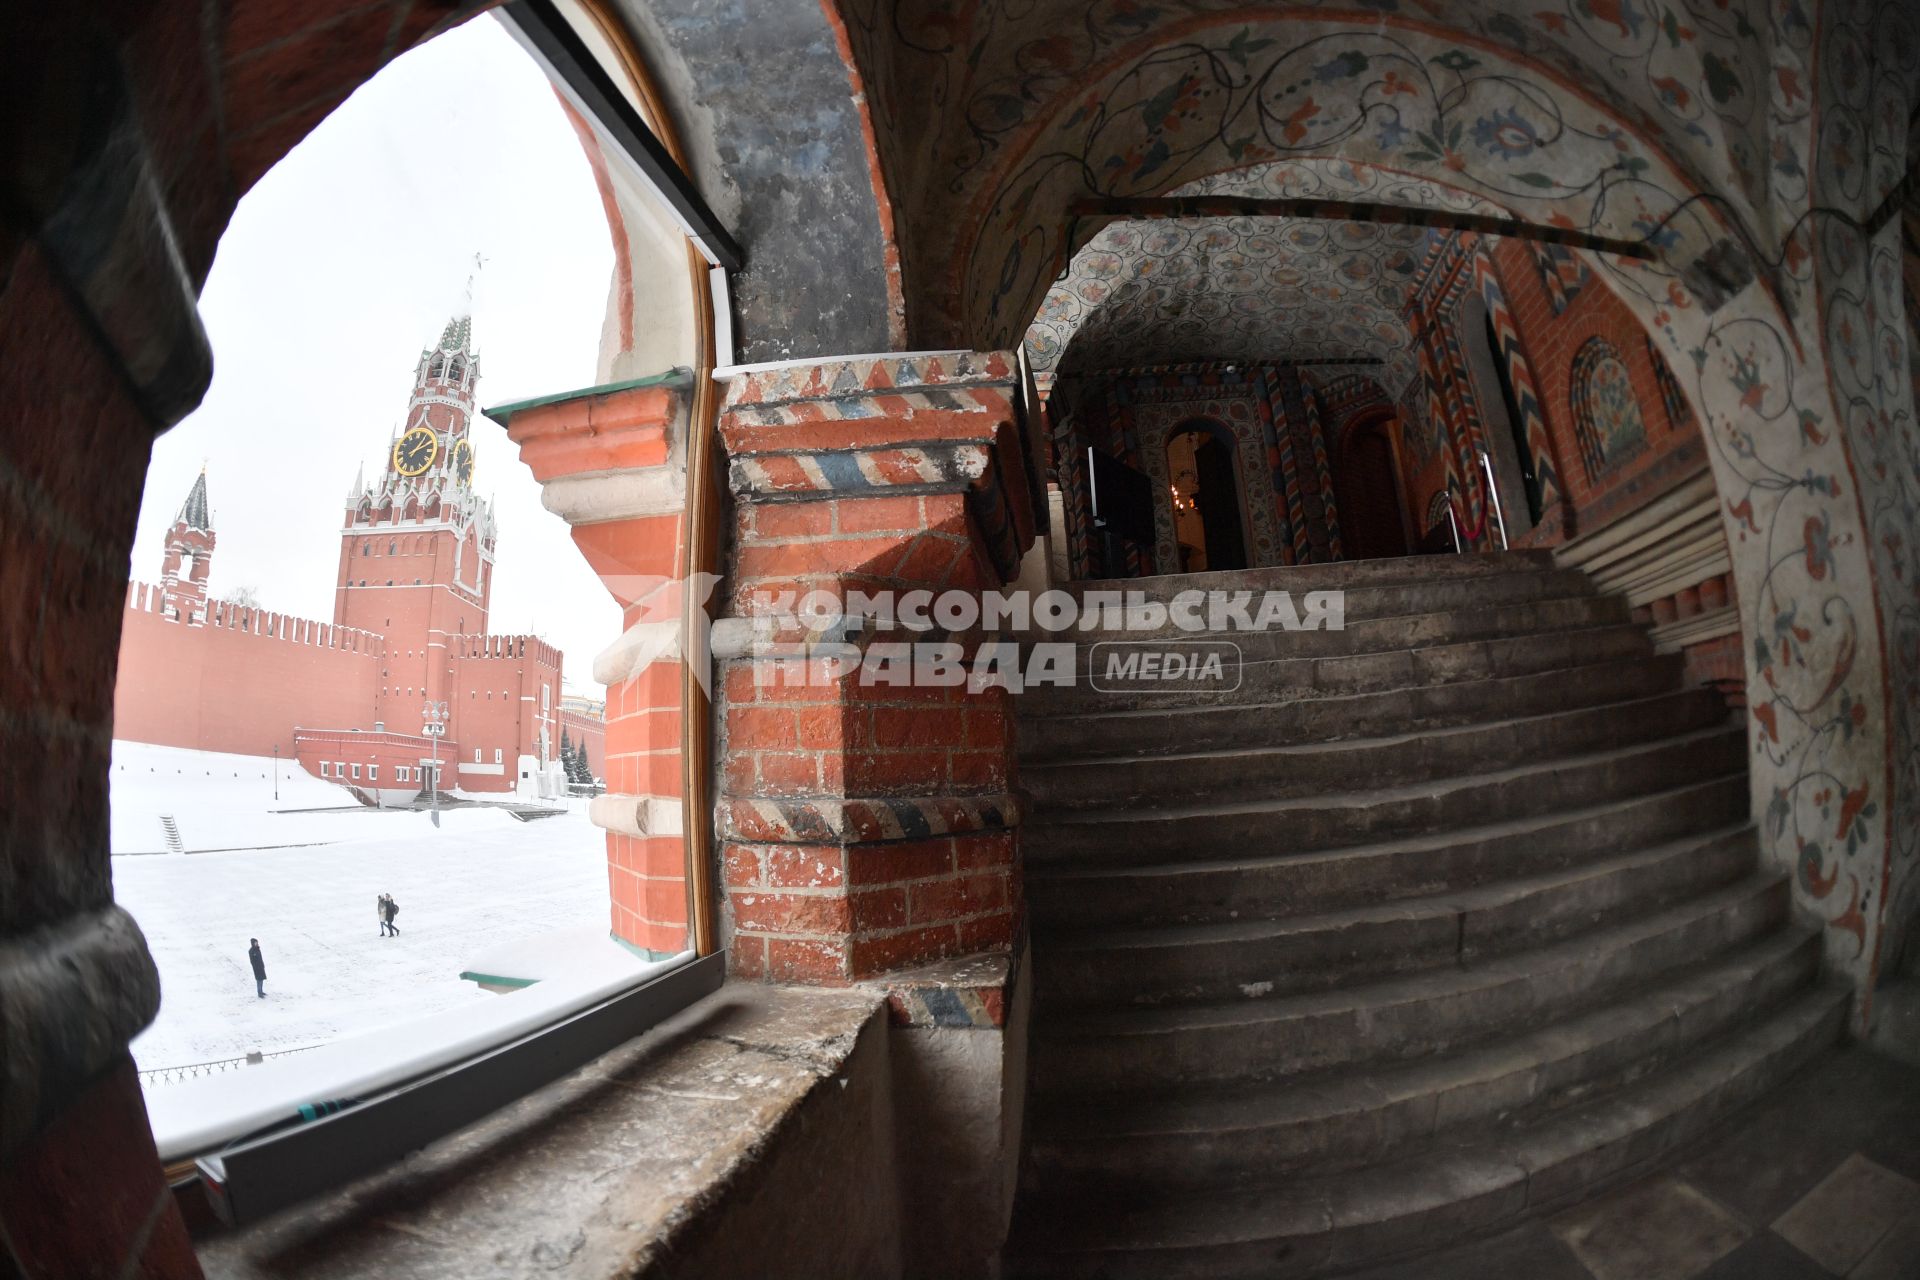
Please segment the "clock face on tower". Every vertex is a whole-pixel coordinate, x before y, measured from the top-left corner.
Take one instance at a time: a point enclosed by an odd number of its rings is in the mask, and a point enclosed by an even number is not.
[[[426,426],[412,428],[396,442],[393,455],[393,465],[400,474],[410,477],[420,475],[431,466],[438,452],[438,442],[435,433]]]
[[[470,486],[474,469],[474,450],[469,441],[462,439],[455,444],[452,451],[452,467],[459,483]]]

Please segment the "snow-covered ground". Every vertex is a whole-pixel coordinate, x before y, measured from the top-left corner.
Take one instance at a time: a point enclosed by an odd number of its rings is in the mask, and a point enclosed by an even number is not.
[[[523,823],[497,808],[447,810],[437,832],[425,814],[359,809],[299,813],[285,810],[341,803],[340,790],[281,764],[279,807],[272,799],[271,760],[115,742],[112,805],[115,897],[140,922],[160,971],[163,1004],[156,1022],[131,1047],[139,1066],[148,1070],[318,1044],[479,1001],[504,999],[459,978],[463,968],[506,942],[607,925],[608,899],[604,838],[577,803],[566,814]],[[229,851],[153,856],[162,812],[173,814],[188,847]],[[398,938],[380,937],[373,903],[382,891],[401,903]],[[266,1000],[256,998],[246,955],[249,937],[259,937],[268,973]]]

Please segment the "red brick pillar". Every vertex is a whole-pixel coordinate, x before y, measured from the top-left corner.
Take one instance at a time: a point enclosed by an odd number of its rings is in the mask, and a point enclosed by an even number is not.
[[[1012,705],[1003,689],[875,683],[855,672],[770,656],[763,652],[721,662],[718,825],[733,969],[738,975],[794,982],[845,983],[955,955],[1008,948],[1021,913],[1012,774]],[[1011,353],[955,353],[946,355],[868,357],[745,371],[729,379],[720,424],[735,504],[735,537],[728,565],[731,627],[769,626],[808,596],[846,611],[854,592],[956,591],[973,598],[1012,580],[1033,537],[1036,496],[1021,414],[1022,389]],[[915,636],[882,630],[874,640],[899,643]]]
[[[589,815],[606,832],[613,935],[658,959],[689,946],[682,812],[681,735],[681,571],[687,485],[681,460],[691,376],[681,372],[488,410],[488,416],[504,424],[543,489],[543,503],[572,524],[574,541],[623,610],[623,633],[593,661],[593,680],[606,685],[605,794],[594,800]]]

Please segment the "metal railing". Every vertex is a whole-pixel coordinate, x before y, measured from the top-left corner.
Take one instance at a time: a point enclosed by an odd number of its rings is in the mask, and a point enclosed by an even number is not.
[[[189,1079],[210,1076],[311,1050],[319,1045],[308,1045],[295,1048],[265,1052],[256,1050],[240,1057],[140,1070],[139,1075],[143,1085],[171,1083]]]

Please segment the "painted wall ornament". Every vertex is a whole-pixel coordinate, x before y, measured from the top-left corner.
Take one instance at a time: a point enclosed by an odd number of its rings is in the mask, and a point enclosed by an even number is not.
[[[1572,418],[1588,479],[1597,483],[1614,473],[1623,463],[1645,451],[1646,428],[1628,371],[1618,352],[1604,338],[1593,337],[1574,354],[1570,383]]]

